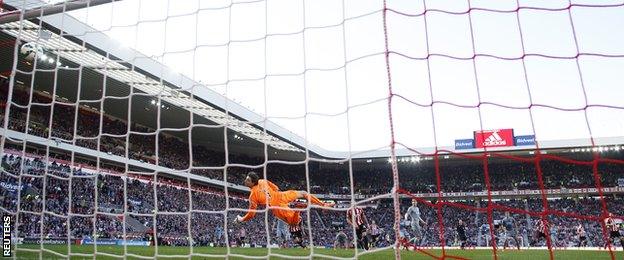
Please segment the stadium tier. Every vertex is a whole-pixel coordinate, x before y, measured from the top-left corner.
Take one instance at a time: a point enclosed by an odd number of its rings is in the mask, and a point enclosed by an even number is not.
[[[245,1],[102,0],[0,0],[0,208],[3,224],[3,256],[18,259],[214,258],[269,259],[620,259],[624,258],[624,80],[624,4],[616,1],[431,1],[353,0],[331,1],[257,0]]]
[[[225,196],[222,190],[197,184],[192,186],[191,191],[193,207],[191,211],[187,185],[182,181],[159,176],[156,181],[140,176],[125,177],[122,173],[109,170],[105,176],[87,168],[72,167],[60,159],[46,162],[46,158],[30,154],[25,157],[11,155],[3,156],[2,165],[4,171],[0,183],[2,187],[2,205],[9,210],[16,210],[18,201],[16,190],[21,186],[20,208],[24,213],[19,217],[20,227],[17,237],[35,242],[40,236],[48,239],[67,240],[67,222],[69,218],[71,232],[70,241],[80,241],[95,236],[102,239],[120,239],[124,237],[123,220],[125,216],[126,229],[125,236],[130,238],[149,239],[155,227],[163,245],[189,245],[190,241],[197,246],[223,244],[223,234],[218,227],[224,225],[223,211],[228,200],[230,208],[246,209],[246,199],[242,196]],[[571,216],[551,216],[551,222],[555,230],[557,247],[576,247],[579,241],[575,231],[579,224],[584,225],[590,239],[587,246],[602,246],[600,222],[575,218],[572,214],[576,213],[589,217],[600,216],[601,208],[599,200],[587,193],[575,196],[549,199],[549,203],[552,210],[571,214]],[[485,213],[445,205],[442,209],[446,225],[444,237],[447,245],[456,245],[457,241],[453,226],[457,219],[466,221],[470,246],[490,246],[489,228]],[[323,212],[319,210],[311,210],[312,224],[315,228],[311,233],[315,245],[332,247],[335,233],[346,228],[346,215],[341,212]],[[378,246],[389,246],[394,239],[391,220],[392,208],[391,199],[371,201],[365,208],[369,221],[379,223],[380,234]],[[493,203],[502,207],[494,212],[493,219],[502,220],[506,208],[531,212],[540,212],[542,205],[539,198],[531,197],[516,199],[500,196]],[[436,208],[425,205],[421,207],[422,217],[428,224],[421,246],[440,246],[440,230],[437,224]],[[248,237],[255,238],[245,242],[257,246],[267,247],[265,226],[261,218],[244,226]],[[519,230],[522,235],[522,247],[528,247],[531,239],[535,216],[529,214],[513,214],[519,222]],[[624,211],[624,203],[621,197],[614,196],[605,200],[609,210],[615,212]],[[472,207],[484,208],[488,202],[484,200],[451,199],[452,202]],[[35,214],[43,211],[44,184],[46,188],[45,213],[43,218],[44,230],[40,230],[41,215]],[[230,228],[231,246],[237,245],[237,228]],[[45,172],[56,177],[66,178],[72,175],[77,176],[68,187],[70,181],[53,177],[43,178]],[[275,230],[274,220],[269,214],[269,230]],[[409,200],[402,202],[402,212],[406,211]],[[191,228],[189,232],[186,214],[190,214]],[[156,208],[163,214],[157,214],[155,220],[152,214]],[[19,185],[15,176],[22,176],[22,181]],[[67,215],[68,207],[72,207],[72,215]],[[127,200],[124,212],[124,189]],[[74,194],[71,200],[68,195],[70,189]],[[277,239],[273,236],[271,242],[277,244]],[[97,205],[95,224],[93,215]],[[167,213],[184,213],[184,215],[173,215]],[[406,233],[407,225],[401,229]],[[149,194],[155,188],[156,194]],[[154,204],[154,195],[158,203]]]

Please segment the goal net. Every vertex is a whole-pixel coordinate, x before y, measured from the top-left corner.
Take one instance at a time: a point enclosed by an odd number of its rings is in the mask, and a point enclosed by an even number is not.
[[[1,139],[0,207],[3,217],[5,255],[17,258],[85,257],[140,258],[333,258],[474,258],[476,249],[497,260],[504,248],[538,248],[544,258],[560,258],[555,249],[594,247],[606,260],[622,257],[616,251],[624,243],[619,232],[624,218],[624,157],[624,87],[624,4],[620,1],[518,1],[254,0],[242,1],[102,0],[0,0],[0,93]],[[277,204],[267,191],[268,206],[250,199],[249,172],[276,184],[285,203]]]

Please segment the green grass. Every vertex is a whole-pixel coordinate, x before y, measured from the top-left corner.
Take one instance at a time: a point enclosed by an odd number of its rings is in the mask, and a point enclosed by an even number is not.
[[[554,252],[555,259],[578,260],[589,260],[612,259],[607,251],[591,251],[559,250]],[[505,260],[530,260],[549,259],[549,254],[547,250],[509,250],[497,252],[498,259]],[[493,259],[492,250],[446,250],[447,255],[457,256],[469,259]],[[197,247],[193,249],[193,254],[207,254],[212,256],[195,255],[192,259],[224,259],[227,248]],[[233,257],[229,259],[245,259],[245,256],[267,256],[269,250],[265,248],[231,248],[229,253],[242,257]],[[163,257],[159,259],[189,259],[183,256],[190,253],[189,247],[158,247],[158,256],[173,255],[181,255],[179,258]],[[321,256],[324,255],[343,257],[354,257],[354,250],[314,249],[315,259],[328,259]],[[124,248],[120,246],[97,246],[98,259],[117,259],[112,257],[100,253],[123,255]],[[72,259],[92,259],[92,256],[81,256],[72,254],[94,254],[94,246],[81,245],[71,245]],[[360,255],[360,259],[394,259],[394,250],[384,250]],[[128,254],[151,257],[155,256],[155,247],[147,247],[128,246]],[[310,256],[310,250],[296,249],[271,249],[271,253],[292,256]],[[402,251],[402,259],[434,259],[421,252],[409,251]],[[39,259],[39,252],[30,252],[19,250],[15,252],[18,259]],[[61,245],[45,245],[44,249],[67,255],[67,246]],[[43,251],[42,259],[65,259],[66,257]],[[19,245],[18,249],[39,249],[38,245]],[[615,259],[624,259],[624,254],[621,250],[615,253]],[[428,250],[426,251],[437,256],[441,256],[441,250]],[[276,256],[270,259],[285,259]],[[128,257],[128,259],[140,259],[133,257]]]

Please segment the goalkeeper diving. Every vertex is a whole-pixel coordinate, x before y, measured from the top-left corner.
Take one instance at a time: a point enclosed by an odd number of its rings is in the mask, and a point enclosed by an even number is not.
[[[293,238],[296,243],[303,247],[303,233],[300,225],[301,221],[300,212],[289,208],[289,203],[296,201],[298,199],[305,199],[310,203],[324,207],[333,207],[335,203],[324,203],[316,197],[304,191],[289,190],[285,191],[280,191],[278,187],[270,181],[263,179],[259,179],[258,175],[254,172],[249,172],[244,182],[245,185],[251,189],[249,199],[249,210],[245,216],[237,216],[234,222],[247,222],[255,216],[255,209],[260,205],[279,207],[272,209],[274,216],[282,220],[288,224]]]

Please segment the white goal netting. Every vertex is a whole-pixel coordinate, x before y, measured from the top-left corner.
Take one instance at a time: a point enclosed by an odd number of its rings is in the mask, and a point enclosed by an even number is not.
[[[459,245],[455,217],[468,220],[469,245],[489,248],[496,259],[498,222],[509,210],[531,230],[534,222],[563,223],[569,217],[595,234],[598,247],[610,229],[602,223],[609,213],[622,216],[620,199],[606,195],[622,193],[614,184],[622,179],[620,151],[624,114],[621,70],[624,58],[624,4],[616,1],[581,1],[538,3],[531,1],[468,1],[260,0],[239,1],[107,0],[76,1],[0,0],[0,75],[2,170],[0,178],[1,211],[11,219],[14,258],[87,257],[141,258],[166,257],[326,258],[401,257],[401,248],[442,247],[440,252],[419,250],[420,256],[455,257],[443,248]],[[258,207],[256,217],[242,224],[234,221],[249,210],[249,188],[244,185],[249,171],[276,184],[281,191],[296,190],[315,195],[332,209],[307,203],[305,196],[288,204],[301,217],[302,243],[273,214],[275,208]],[[569,187],[569,179],[592,189],[593,206],[585,212],[571,213],[566,202],[547,202],[554,189]],[[424,227],[417,236],[405,213],[413,198],[421,204]],[[363,209],[368,221],[366,240],[359,239],[358,217],[346,218],[348,210]],[[499,191],[519,192],[526,186],[524,201],[498,202]],[[589,157],[557,157],[541,150],[572,148],[571,152],[589,152]],[[518,137],[533,138],[530,144],[511,154],[495,154],[503,150],[487,146],[520,146]],[[462,155],[456,142],[472,137],[471,149],[479,155]],[[551,251],[560,244],[549,236],[540,244]],[[551,177],[551,172],[571,172],[572,178]],[[506,167],[489,166],[491,156]],[[514,169],[524,177],[511,176],[503,169]],[[615,258],[608,240],[609,256]]]

